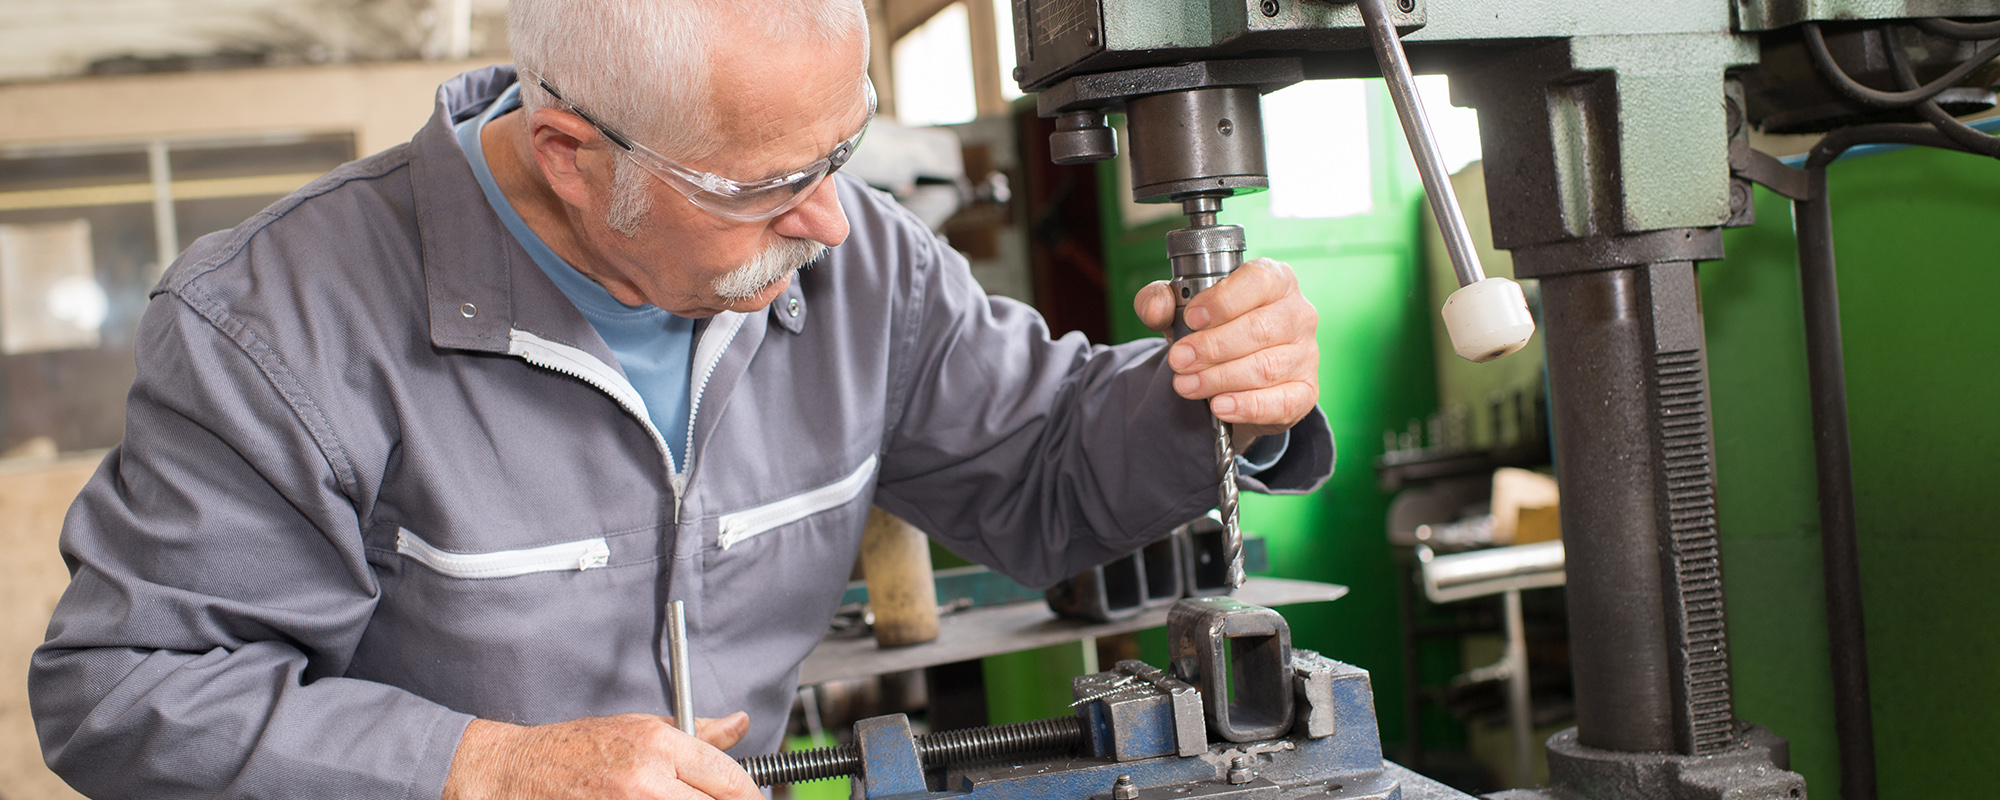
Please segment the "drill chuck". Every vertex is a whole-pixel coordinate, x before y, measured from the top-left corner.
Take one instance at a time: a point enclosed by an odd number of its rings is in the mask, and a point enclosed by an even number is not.
[[[1174,292],[1176,308],[1173,335],[1177,339],[1190,332],[1184,321],[1185,308],[1195,295],[1213,286],[1241,265],[1245,244],[1243,229],[1233,225],[1199,225],[1168,232],[1166,242],[1174,277],[1170,284]]]

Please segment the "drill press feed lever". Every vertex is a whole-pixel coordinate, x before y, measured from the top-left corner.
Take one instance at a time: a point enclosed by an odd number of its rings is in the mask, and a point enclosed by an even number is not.
[[[1184,800],[1188,798],[1382,800],[1464,800],[1469,797],[1382,760],[1368,673],[1308,651],[1290,649],[1289,627],[1277,612],[1224,597],[1181,599],[1170,612],[1171,672],[1134,660],[1120,661],[1114,670],[1073,678],[1077,716],[917,736],[901,714],[857,722],[854,745],[747,759],[744,765],[760,785],[855,774],[859,797],[869,800],[1015,799],[1100,800]]]
[[[1484,276],[1475,247],[1417,90],[1412,71],[1384,0],[1356,0],[1407,139],[1461,288],[1449,296],[1441,312],[1457,356],[1479,364],[1516,352],[1527,344],[1535,329],[1522,289],[1510,279]]]

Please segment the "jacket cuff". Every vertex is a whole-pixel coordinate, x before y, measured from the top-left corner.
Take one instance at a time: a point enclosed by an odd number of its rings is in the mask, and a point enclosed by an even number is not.
[[[1248,476],[1255,476],[1275,466],[1283,457],[1289,445],[1290,431],[1286,430],[1274,435],[1261,437],[1236,457],[1239,473]]]
[[[456,753],[466,730],[475,718],[471,715],[439,708],[439,713],[431,722],[422,738],[417,770],[409,787],[407,796],[412,800],[428,800],[442,797]]]
[[[1328,422],[1322,410],[1316,405],[1309,414],[1289,430],[1283,453],[1274,464],[1254,475],[1239,474],[1238,485],[1241,490],[1270,494],[1304,494],[1317,490],[1332,475],[1336,457],[1336,447]],[[1251,450],[1260,449],[1256,444]]]

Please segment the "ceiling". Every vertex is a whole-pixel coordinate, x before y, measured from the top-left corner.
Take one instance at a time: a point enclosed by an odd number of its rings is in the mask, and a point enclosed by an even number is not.
[[[436,21],[450,13],[442,8],[453,0],[6,0],[0,3],[0,81],[49,79],[84,74],[99,62],[98,70],[147,71],[229,64],[231,52],[236,60],[263,58],[262,63],[300,63],[416,57],[436,52],[444,36]],[[503,46],[505,0],[468,0],[473,18],[473,51],[477,53]]]

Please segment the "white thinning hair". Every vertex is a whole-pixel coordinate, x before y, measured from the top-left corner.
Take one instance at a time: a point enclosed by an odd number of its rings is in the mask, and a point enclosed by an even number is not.
[[[704,0],[511,0],[509,14],[509,41],[515,63],[544,77],[570,101],[607,124],[673,159],[694,160],[711,155],[723,146],[713,134],[715,110],[708,101],[709,50],[716,40],[750,25],[774,44],[843,42],[860,33],[865,49],[867,20],[861,0],[794,0],[749,4]],[[552,106],[552,100],[539,87],[523,82],[523,103],[531,111]]]

